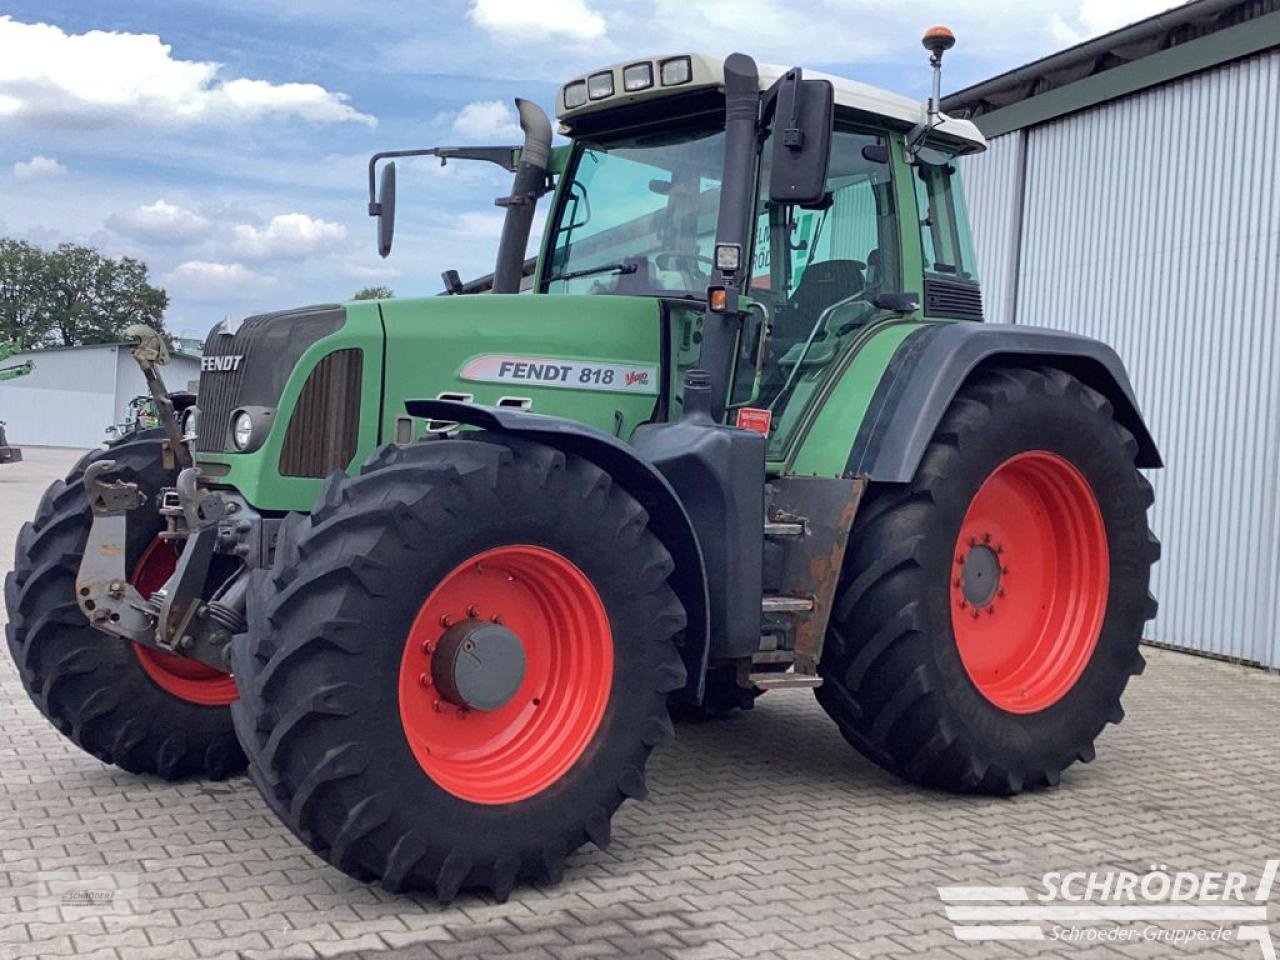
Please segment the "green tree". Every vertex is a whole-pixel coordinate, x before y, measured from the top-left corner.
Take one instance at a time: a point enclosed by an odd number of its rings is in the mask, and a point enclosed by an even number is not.
[[[388,299],[394,297],[394,292],[390,287],[378,285],[380,286],[369,286],[362,289],[355,293],[352,299],[357,300]]]
[[[50,252],[23,241],[0,239],[0,340],[9,340],[22,347],[103,343],[124,340],[123,330],[133,323],[144,323],[163,330],[163,314],[168,302],[167,293],[149,283],[146,265],[131,257],[108,258],[92,247],[63,243]]]

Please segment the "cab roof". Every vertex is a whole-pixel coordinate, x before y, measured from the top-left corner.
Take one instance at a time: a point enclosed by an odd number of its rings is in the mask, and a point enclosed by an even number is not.
[[[560,88],[557,94],[556,116],[568,128],[576,118],[628,104],[651,100],[685,91],[724,87],[724,58],[700,53],[676,53],[656,56],[636,58],[599,68],[574,78]],[[888,120],[899,126],[912,127],[926,120],[926,105],[908,97],[861,82],[805,69],[805,79],[823,79],[832,83],[836,105]],[[970,121],[944,115],[930,137],[950,140],[963,153],[985,150],[986,141],[979,129]],[[612,93],[571,108],[565,106],[566,88],[607,73],[612,75]],[[653,84],[641,90],[628,91],[624,88],[623,71],[629,67],[638,67],[646,63],[651,65]],[[689,79],[678,84],[666,85],[661,83],[662,65],[686,58],[690,61]],[[760,92],[764,92],[790,68],[758,63]]]

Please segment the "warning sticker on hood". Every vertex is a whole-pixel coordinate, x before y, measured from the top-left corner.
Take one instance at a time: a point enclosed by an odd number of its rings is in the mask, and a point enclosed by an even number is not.
[[[653,395],[659,393],[659,372],[657,366],[606,363],[560,359],[494,355],[484,355],[465,363],[460,375],[463,380],[569,389]]]

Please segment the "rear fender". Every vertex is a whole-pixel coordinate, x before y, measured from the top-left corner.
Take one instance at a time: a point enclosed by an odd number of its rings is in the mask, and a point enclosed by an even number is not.
[[[679,647],[689,675],[685,688],[674,695],[691,703],[701,703],[709,646],[709,608],[705,562],[693,525],[675,490],[657,469],[639,457],[630,447],[614,437],[592,427],[571,420],[519,410],[440,400],[407,400],[404,407],[410,416],[464,424],[485,430],[521,436],[593,462],[605,471],[645,508],[649,515],[650,527],[671,554],[676,568],[670,582],[686,611],[688,622],[684,643]]]
[[[1045,364],[1065,370],[1105,396],[1113,406],[1117,421],[1133,434],[1138,446],[1137,467],[1158,468],[1163,465],[1158,449],[1142,417],[1122,360],[1109,346],[1088,337],[1044,328],[970,322],[930,324],[913,332],[896,351],[877,388],[856,437],[846,465],[845,476],[865,476],[879,482],[910,482],[927,446],[957,391],[976,370],[992,366]]]

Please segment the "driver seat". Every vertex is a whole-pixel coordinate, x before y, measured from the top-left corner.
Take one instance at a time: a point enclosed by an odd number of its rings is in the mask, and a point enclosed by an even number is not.
[[[777,331],[780,340],[790,342],[806,339],[812,327],[824,310],[831,305],[854,296],[864,288],[864,271],[867,265],[861,261],[850,259],[838,259],[812,263],[806,267],[785,311],[785,328]]]

